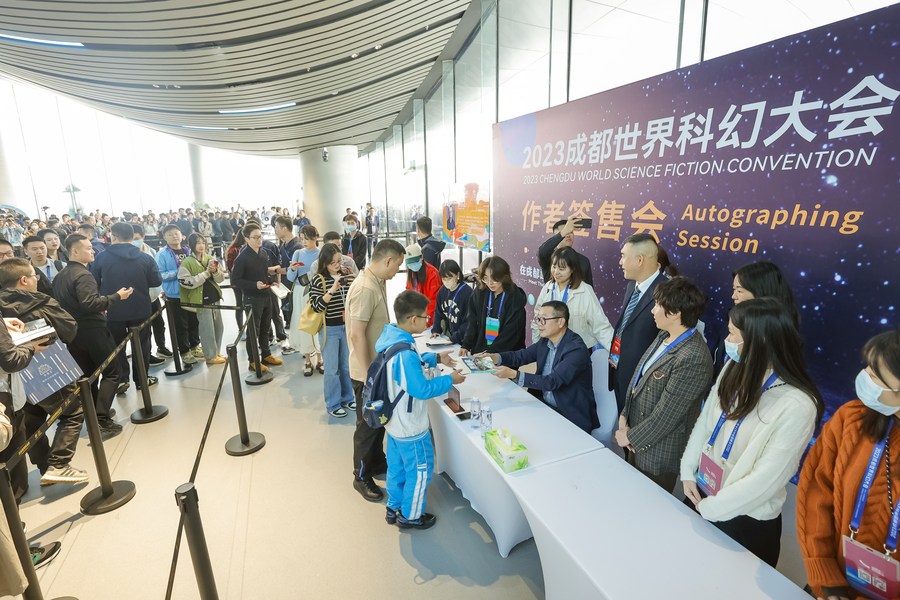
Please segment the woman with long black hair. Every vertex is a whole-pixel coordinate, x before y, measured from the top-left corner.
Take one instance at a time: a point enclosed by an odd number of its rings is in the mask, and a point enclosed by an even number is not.
[[[781,513],[786,497],[785,486],[794,474],[824,409],[822,396],[806,371],[800,340],[793,317],[783,303],[772,298],[759,298],[739,303],[730,311],[726,346],[729,359],[712,389],[694,426],[681,462],[681,476],[687,501],[705,518],[768,564],[776,566],[780,552]]]
[[[458,353],[462,356],[488,351],[494,353],[524,349],[526,328],[525,307],[527,300],[525,292],[513,282],[508,262],[500,257],[494,256],[484,260],[479,268],[479,279],[482,286],[473,292],[469,306],[469,326]]]

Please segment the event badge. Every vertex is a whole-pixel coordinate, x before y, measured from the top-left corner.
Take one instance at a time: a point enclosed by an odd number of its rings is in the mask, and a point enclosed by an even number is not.
[[[485,336],[487,344],[491,345],[498,336],[500,324],[499,318],[487,317],[485,327]]]
[[[707,453],[701,453],[699,469],[697,476],[696,482],[699,488],[708,496],[715,496],[720,489],[724,478],[724,468],[720,465]]]
[[[609,354],[609,363],[613,368],[617,368],[619,361],[620,357],[621,343],[621,339],[619,336],[615,336],[612,343]]]
[[[876,551],[844,534],[843,539],[843,551],[845,562],[846,577],[849,584],[869,598],[888,600],[900,597],[900,563],[882,552]]]

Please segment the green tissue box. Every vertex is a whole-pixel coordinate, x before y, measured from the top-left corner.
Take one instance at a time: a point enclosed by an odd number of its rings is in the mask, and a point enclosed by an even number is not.
[[[484,435],[485,448],[488,453],[505,473],[517,471],[524,469],[528,466],[528,452],[526,447],[506,429],[487,431]]]

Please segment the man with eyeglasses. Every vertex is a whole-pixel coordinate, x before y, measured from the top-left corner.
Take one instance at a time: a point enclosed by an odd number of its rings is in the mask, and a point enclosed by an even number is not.
[[[476,356],[487,356],[496,364],[494,376],[513,380],[516,384],[538,392],[542,401],[587,433],[601,426],[598,419],[592,384],[592,374],[590,354],[581,337],[568,328],[569,314],[567,305],[560,301],[550,301],[543,304],[534,318],[541,338],[538,342],[522,350],[497,353],[483,353]],[[517,370],[520,366],[537,362],[536,372],[532,374]]]
[[[266,253],[262,252],[263,236],[260,226],[252,221],[243,228],[242,233],[246,241],[246,245],[235,259],[230,278],[232,285],[242,290],[244,306],[251,306],[251,315],[256,331],[262,371],[268,371],[267,365],[282,365],[283,361],[271,355],[269,344],[269,337],[273,306],[271,298],[272,275],[278,271],[279,265],[270,266]],[[251,351],[251,339],[248,334],[246,344],[250,371],[256,368]]]

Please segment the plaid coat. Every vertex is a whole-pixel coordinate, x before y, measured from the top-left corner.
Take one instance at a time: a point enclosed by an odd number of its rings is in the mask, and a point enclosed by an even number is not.
[[[639,377],[641,367],[653,354],[668,335],[664,330],[648,348],[640,360],[626,392],[626,402],[622,413],[629,425],[628,438],[635,450],[635,464],[641,469],[655,475],[678,472],[680,460],[700,410],[701,402],[706,396],[712,383],[713,365],[710,352],[701,334],[696,331],[685,340],[664,354]]]

